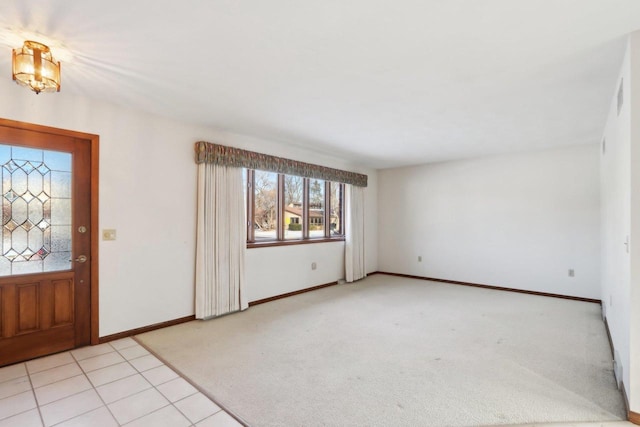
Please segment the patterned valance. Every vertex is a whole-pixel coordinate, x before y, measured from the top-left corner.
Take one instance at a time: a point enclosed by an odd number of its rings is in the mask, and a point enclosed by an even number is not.
[[[235,148],[201,141],[195,144],[196,158],[196,163],[208,163],[262,170],[311,178],[321,179],[363,187],[367,186],[367,175],[325,167],[293,160]]]

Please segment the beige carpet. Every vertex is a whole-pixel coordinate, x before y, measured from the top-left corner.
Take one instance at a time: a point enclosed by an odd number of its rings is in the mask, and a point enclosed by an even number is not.
[[[376,274],[358,283],[328,288],[252,307],[248,311],[208,321],[195,321],[137,336],[142,342],[207,391],[220,403],[253,426],[378,426],[421,425],[453,426],[621,420],[625,418],[622,398],[614,383],[606,334],[597,304],[414,280]]]

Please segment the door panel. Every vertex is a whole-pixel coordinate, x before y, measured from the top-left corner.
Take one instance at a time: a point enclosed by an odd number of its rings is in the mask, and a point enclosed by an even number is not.
[[[0,201],[2,208],[0,219],[0,366],[31,358],[88,344],[91,338],[91,216],[91,141],[71,136],[0,126],[0,164],[1,182]]]
[[[41,287],[39,283],[28,283],[30,284],[18,285],[16,288],[16,300],[18,318],[16,322],[17,326],[15,331],[15,335],[20,335],[40,330],[40,324],[39,320],[40,316],[40,305],[39,301]]]
[[[73,324],[74,314],[74,296],[73,281],[66,279],[68,280],[57,280],[52,282],[53,294],[53,320],[52,327],[54,327]]]

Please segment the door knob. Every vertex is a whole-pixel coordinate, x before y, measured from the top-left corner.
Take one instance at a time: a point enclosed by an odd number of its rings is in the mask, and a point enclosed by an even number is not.
[[[83,263],[87,261],[87,257],[84,255],[79,255],[75,260],[76,262]]]

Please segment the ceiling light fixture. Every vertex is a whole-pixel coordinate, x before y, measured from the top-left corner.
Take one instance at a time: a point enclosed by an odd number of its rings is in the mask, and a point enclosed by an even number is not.
[[[49,47],[41,43],[33,41],[25,41],[22,48],[13,49],[13,79],[19,85],[28,87],[37,94],[41,92],[60,92],[60,63],[53,58],[51,53]]]

